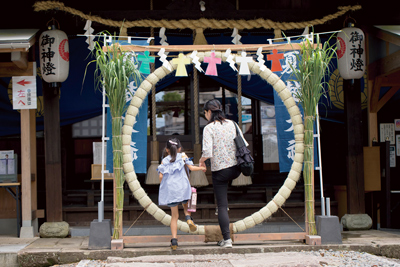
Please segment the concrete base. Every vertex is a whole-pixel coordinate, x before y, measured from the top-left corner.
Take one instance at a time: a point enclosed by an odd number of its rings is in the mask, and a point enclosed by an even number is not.
[[[306,239],[305,240],[307,245],[321,245],[321,237],[317,235],[305,235]]]
[[[90,227],[90,231],[88,249],[111,249],[111,227],[110,220],[104,220],[101,222],[97,222],[99,221],[95,220],[91,222]]]
[[[341,227],[340,223],[339,222],[339,218],[336,216],[316,216],[316,222],[317,232],[320,237],[321,235],[321,244],[342,244]]]
[[[362,230],[367,230],[371,228],[372,226],[372,221],[371,217],[367,214],[345,214],[341,219],[341,225],[342,223],[344,229],[353,230],[357,230],[355,231]]]
[[[0,261],[2,265],[2,266],[13,267],[19,267],[17,256],[17,253],[0,253]]]
[[[24,226],[20,228],[20,238],[33,238],[34,236],[34,230],[33,226]]]
[[[111,250],[123,250],[124,246],[123,241],[123,239],[113,239],[111,242]]]

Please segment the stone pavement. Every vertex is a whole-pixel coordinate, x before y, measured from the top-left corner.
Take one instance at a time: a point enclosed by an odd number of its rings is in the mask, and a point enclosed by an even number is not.
[[[42,238],[22,239],[14,237],[0,236],[0,260],[1,266],[48,266],[77,263],[86,260],[107,260],[107,265],[97,265],[101,266],[130,266],[121,264],[127,261],[133,262],[140,260],[142,266],[146,266],[147,262],[150,266],[273,266],[268,264],[278,260],[287,266],[321,266],[321,260],[303,253],[307,252],[324,250],[365,252],[390,258],[400,259],[400,236],[399,231],[390,231],[369,230],[365,231],[348,231],[342,232],[343,244],[336,244],[313,246],[307,245],[300,241],[235,242],[233,248],[218,248],[215,243],[192,242],[188,243],[180,242],[178,250],[171,251],[168,243],[139,243],[126,245],[123,250],[88,250],[89,237],[85,236],[60,239],[56,238]],[[192,262],[197,261],[210,264],[190,265],[171,265],[170,262]],[[228,265],[223,263],[237,259],[237,265]],[[154,261],[155,257],[162,258],[164,262],[157,265],[159,261]],[[297,256],[290,257],[290,253],[303,252]],[[274,252],[274,257],[268,257],[268,252]],[[112,264],[113,260],[120,263]],[[78,266],[76,264],[67,266]]]

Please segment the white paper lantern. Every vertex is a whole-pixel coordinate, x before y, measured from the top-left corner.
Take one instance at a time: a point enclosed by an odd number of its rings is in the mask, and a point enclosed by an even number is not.
[[[39,41],[40,63],[42,77],[46,82],[50,83],[63,82],[67,79],[69,72],[69,48],[68,37],[64,32],[60,30],[55,29],[53,30],[44,31],[41,35]]]
[[[343,79],[358,79],[362,78],[365,72],[366,66],[365,36],[362,30],[358,28],[354,27],[348,27],[343,29],[338,33],[337,37],[337,41],[338,49],[337,47],[338,64],[339,72]]]

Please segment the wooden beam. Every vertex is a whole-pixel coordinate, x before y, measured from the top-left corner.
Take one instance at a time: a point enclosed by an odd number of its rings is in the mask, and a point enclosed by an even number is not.
[[[170,242],[171,236],[169,235],[158,235],[156,236],[121,236],[122,240],[123,238],[124,244],[147,243],[151,243]],[[178,235],[178,238],[179,242],[205,242],[205,236],[203,235]]]
[[[366,30],[371,34],[371,35],[384,41],[395,45],[400,46],[400,37],[398,36],[381,29],[375,27],[371,27]]]
[[[300,49],[301,44],[297,43],[289,44],[259,44],[231,45],[227,44],[219,45],[170,45],[166,46],[156,45],[150,46],[128,45],[119,45],[123,51],[129,51],[142,52],[146,51],[153,52],[158,52],[161,48],[165,48],[165,51],[170,52],[190,52],[195,50],[198,51],[212,51],[212,50],[224,52],[228,49],[231,49],[231,51],[257,51],[258,48],[263,47],[263,51],[269,51],[275,49],[280,50],[278,51],[296,50]],[[107,46],[103,47],[103,51],[108,51],[110,47]],[[318,47],[315,43],[313,47]]]
[[[256,241],[277,240],[304,240],[306,235],[306,232],[294,232],[292,233],[265,233],[249,234],[251,233],[245,234],[234,234],[234,240],[237,241]]]
[[[369,79],[374,79],[377,77],[391,74],[395,72],[400,71],[400,51],[396,51],[398,52],[395,52],[390,55],[380,59],[368,65],[368,75]]]
[[[393,73],[384,77],[383,76],[381,87],[394,86],[400,86],[400,71]]]
[[[391,87],[391,89],[387,92],[386,92],[384,96],[382,96],[378,103],[377,110],[378,111],[389,101],[391,97],[395,95],[395,94],[400,88],[400,86],[395,86],[397,87]]]
[[[0,53],[5,53],[20,52],[28,52],[29,48],[1,48],[0,51]]]
[[[18,68],[23,69],[27,69],[28,65],[28,52],[11,52],[11,60]]]
[[[305,240],[306,232],[294,232],[292,233],[270,233],[238,234],[234,234],[233,239],[236,242],[256,241],[279,240]],[[167,243],[170,242],[171,236],[169,235],[158,235],[156,236],[124,236],[122,237],[124,244],[150,243],[158,243],[163,242]],[[179,242],[205,242],[205,235],[178,235]]]
[[[22,69],[16,66],[14,63],[10,62],[4,62],[0,63],[0,77],[4,77],[21,76],[33,76],[34,74],[34,68],[36,65],[36,63],[34,62],[29,62],[27,67],[26,69]]]
[[[32,213],[32,219],[45,218],[45,210],[41,209],[39,210],[33,210]]]
[[[370,112],[375,113],[379,110],[378,109],[379,96],[382,83],[382,77],[377,77],[374,82],[372,88],[371,94],[370,97]]]

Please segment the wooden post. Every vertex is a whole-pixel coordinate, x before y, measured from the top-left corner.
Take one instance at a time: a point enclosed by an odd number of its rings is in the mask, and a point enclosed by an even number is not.
[[[371,97],[373,89],[374,84],[373,80],[368,80],[368,88],[367,86],[368,91],[367,95],[368,99],[368,145],[371,146],[373,145],[373,140],[377,141],[378,139],[378,128],[377,111],[372,111],[371,108]]]
[[[31,142],[32,140],[30,136],[31,129],[30,110],[28,109],[22,109],[21,112],[21,190],[22,194],[21,198],[22,206],[22,227],[32,227],[32,201],[31,178]]]
[[[391,193],[390,188],[390,179],[391,181],[390,172],[390,141],[386,140],[384,143],[380,143],[380,152],[382,176],[381,179],[381,190],[380,213],[380,227],[385,228],[391,228],[391,201],[390,197]]]
[[[361,94],[360,79],[355,79],[353,80],[343,80],[344,101],[345,113],[345,121],[347,133],[347,155],[346,159],[347,181],[347,212],[350,214],[365,214],[365,200],[364,179],[363,156],[361,114]]]
[[[37,164],[37,159],[36,138],[36,109],[30,109],[29,111],[30,127],[30,154],[31,176],[31,209],[35,212],[36,216],[31,219],[36,220],[37,218]]]
[[[251,101],[252,109],[252,134],[253,144],[252,149],[254,158],[258,158],[262,159],[263,157],[262,133],[260,107],[260,101],[258,100],[253,100]],[[263,161],[261,160],[257,160],[254,164],[254,169],[255,173],[262,173],[263,169]]]
[[[63,220],[62,215],[62,187],[61,158],[60,122],[59,109],[59,93],[60,87],[50,87],[48,83],[43,82],[44,117],[44,130],[45,152],[46,191],[46,218],[47,222],[59,222]]]

